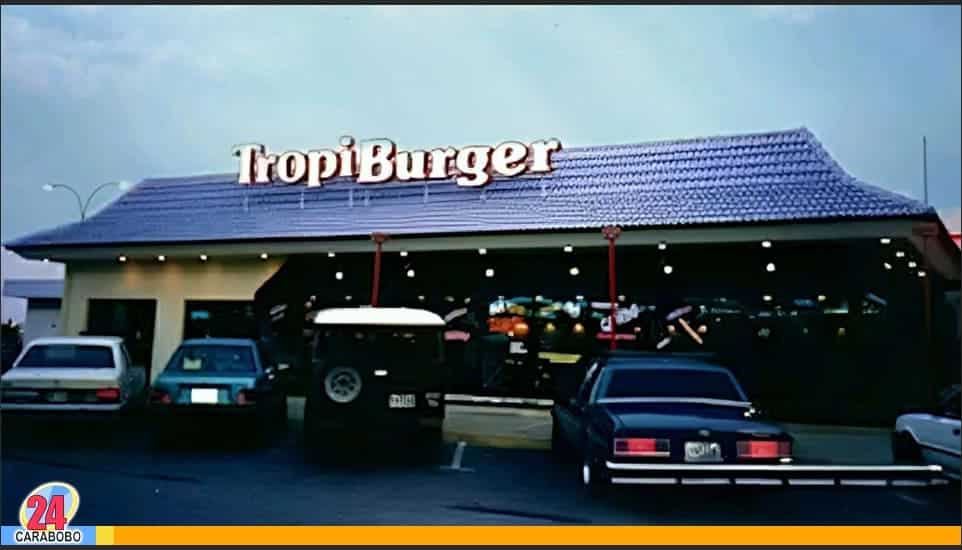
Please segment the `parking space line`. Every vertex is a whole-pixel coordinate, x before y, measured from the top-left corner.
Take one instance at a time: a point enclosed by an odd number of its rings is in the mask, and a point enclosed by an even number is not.
[[[466,444],[464,441],[459,441],[453,454],[451,468],[454,469],[460,469]]]
[[[462,466],[464,452],[467,445],[466,441],[460,440],[456,445],[455,449],[452,456],[452,460],[450,465],[444,465],[440,467],[442,470],[449,471],[469,472],[473,472],[473,468],[467,468]]]
[[[894,492],[895,496],[905,501],[918,506],[927,506],[928,504],[927,502],[910,496],[899,492]]]

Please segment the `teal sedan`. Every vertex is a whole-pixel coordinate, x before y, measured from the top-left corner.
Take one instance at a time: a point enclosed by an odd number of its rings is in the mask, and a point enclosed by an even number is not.
[[[164,369],[152,384],[150,395],[150,409],[156,416],[160,428],[165,432],[175,420],[193,420],[202,417],[235,416],[247,418],[256,423],[264,435],[285,428],[287,419],[286,396],[278,378],[277,366],[258,343],[249,339],[206,338],[185,340],[174,353]]]

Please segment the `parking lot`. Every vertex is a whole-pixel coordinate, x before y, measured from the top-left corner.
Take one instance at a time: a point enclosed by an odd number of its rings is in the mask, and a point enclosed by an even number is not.
[[[961,512],[958,484],[931,488],[820,487],[643,488],[620,490],[599,500],[587,497],[579,483],[578,465],[554,458],[548,450],[550,419],[544,410],[449,405],[444,446],[435,454],[411,456],[404,441],[379,443],[350,458],[315,464],[304,462],[301,440],[302,401],[290,399],[288,430],[264,445],[253,440],[248,432],[226,424],[204,424],[183,432],[180,440],[159,445],[153,440],[143,418],[133,416],[118,420],[43,418],[2,415],[3,524],[16,524],[19,505],[29,490],[45,481],[60,480],[76,485],[82,500],[76,525],[173,524],[813,524],[958,524]],[[890,460],[885,431],[792,426],[802,461],[884,463]]]

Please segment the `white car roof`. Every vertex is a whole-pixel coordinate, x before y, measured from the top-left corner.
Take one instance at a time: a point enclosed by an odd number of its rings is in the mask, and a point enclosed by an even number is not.
[[[42,337],[34,339],[27,343],[28,346],[62,344],[79,345],[94,345],[109,346],[122,343],[124,339],[114,336],[89,336],[65,337]]]
[[[423,309],[380,307],[360,307],[358,308],[332,308],[319,311],[314,318],[314,323],[320,325],[354,325],[442,327],[446,324],[441,317],[434,313]]]

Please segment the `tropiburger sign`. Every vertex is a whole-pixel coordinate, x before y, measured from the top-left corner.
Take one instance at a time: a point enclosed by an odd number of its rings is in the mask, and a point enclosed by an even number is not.
[[[526,174],[547,173],[551,171],[551,156],[563,147],[558,139],[541,140],[527,144],[516,141],[507,141],[495,146],[468,146],[460,148],[448,147],[425,150],[399,150],[393,141],[386,139],[365,140],[359,143],[352,136],[342,136],[337,148],[302,151],[294,150],[278,153],[270,153],[263,144],[248,144],[235,147],[233,152],[240,160],[238,179],[239,184],[267,184],[278,181],[289,184],[305,184],[309,187],[322,186],[325,180],[335,177],[354,177],[358,183],[369,184],[397,181],[454,179],[459,186],[480,187],[489,183],[494,174],[510,177]]]

